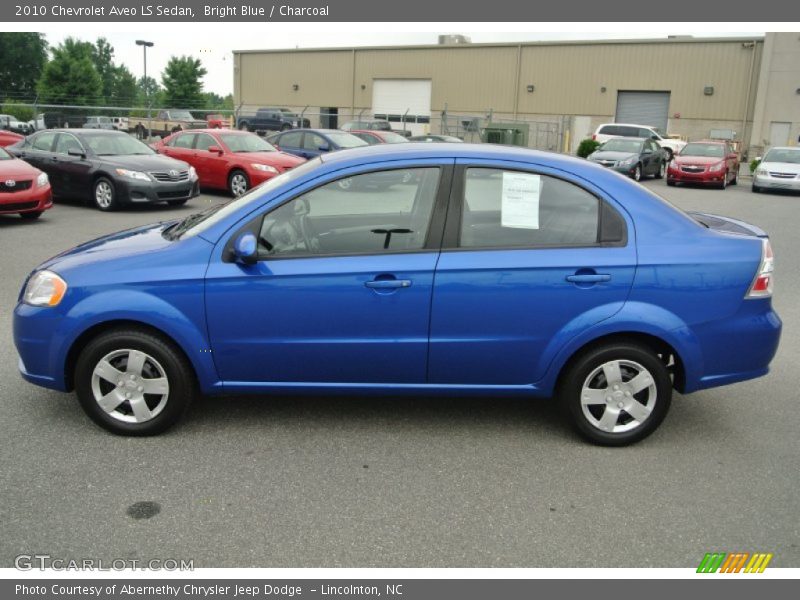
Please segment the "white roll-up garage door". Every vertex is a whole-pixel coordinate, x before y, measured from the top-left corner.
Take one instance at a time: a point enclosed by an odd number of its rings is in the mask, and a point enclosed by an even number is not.
[[[670,96],[670,92],[652,92],[620,91],[618,94],[615,121],[619,123],[626,123],[644,125],[658,128],[661,132],[666,133],[667,129]]]
[[[374,79],[373,84],[373,90],[372,111],[375,118],[388,119],[392,124],[392,129],[402,129],[402,116],[406,114],[406,128],[416,135],[428,132],[431,113],[431,80],[415,79]]]

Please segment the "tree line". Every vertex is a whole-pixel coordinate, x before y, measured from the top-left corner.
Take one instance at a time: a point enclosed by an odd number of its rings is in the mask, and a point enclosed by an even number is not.
[[[43,34],[26,32],[0,32],[0,97],[3,101],[0,113],[10,114],[23,121],[33,119],[33,109],[21,104],[53,104],[79,106],[164,107],[199,110],[203,112],[233,108],[232,94],[225,97],[203,90],[202,79],[207,72],[200,60],[189,56],[172,56],[160,76],[160,82],[151,77],[137,79],[126,66],[115,62],[114,49],[105,37],[100,37],[93,43],[69,37],[57,46],[50,47]]]

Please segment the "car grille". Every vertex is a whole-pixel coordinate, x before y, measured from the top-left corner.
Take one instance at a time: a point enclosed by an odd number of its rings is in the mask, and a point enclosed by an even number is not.
[[[604,160],[597,160],[598,164],[608,167],[612,167],[616,165],[616,161]]]
[[[170,191],[158,192],[157,195],[159,199],[178,199],[186,197],[190,195],[191,190],[178,190],[176,191]]]
[[[793,179],[797,177],[797,175],[793,173],[772,172],[768,172],[770,176],[776,178],[789,179]]]
[[[27,201],[29,202],[5,203],[0,203],[0,212],[9,212],[25,210],[34,208],[38,205],[38,201]]]
[[[700,173],[705,171],[705,167],[698,165],[681,165],[681,171],[688,173]]]
[[[184,181],[188,180],[189,176],[188,170],[184,170],[180,171],[174,170],[176,171],[162,172],[151,172],[150,174],[156,181],[165,182],[171,182]]]
[[[9,180],[0,181],[0,193],[10,193],[22,191],[26,190],[30,188],[32,184],[32,180],[17,181]],[[13,181],[13,185],[8,185],[8,181]]]

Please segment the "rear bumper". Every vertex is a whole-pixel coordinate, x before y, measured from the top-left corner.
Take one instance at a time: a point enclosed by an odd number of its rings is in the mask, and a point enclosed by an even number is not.
[[[42,187],[35,187],[19,192],[0,194],[0,214],[13,214],[25,212],[41,212],[52,207],[52,193],[50,183]]]

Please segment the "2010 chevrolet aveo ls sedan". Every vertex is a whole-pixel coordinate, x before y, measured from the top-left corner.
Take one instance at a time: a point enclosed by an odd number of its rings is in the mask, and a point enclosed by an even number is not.
[[[27,278],[15,309],[14,332],[24,379],[62,392],[75,389],[81,405],[92,419],[115,434],[156,434],[176,422],[197,393],[350,393],[557,396],[578,431],[597,444],[621,445],[645,438],[664,420],[674,388],[685,393],[766,375],[779,341],[781,322],[771,306],[773,255],[766,233],[751,225],[718,216],[686,214],[619,174],[581,160],[545,153],[489,145],[397,144],[331,153],[282,174],[238,199],[177,221],[140,227],[88,242],[45,262]],[[368,184],[392,170],[412,171],[413,176],[382,187]],[[364,185],[339,187],[342,178],[359,179]]]

